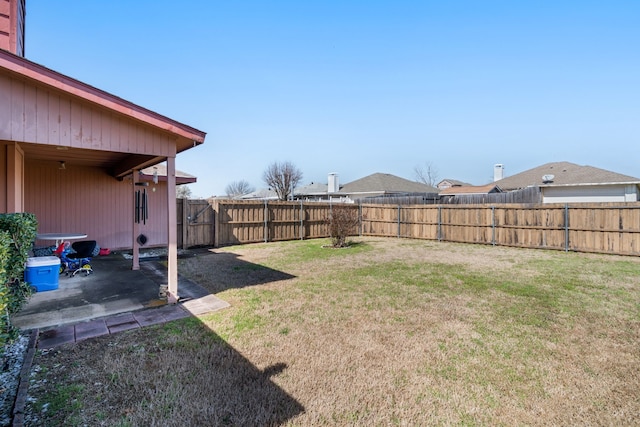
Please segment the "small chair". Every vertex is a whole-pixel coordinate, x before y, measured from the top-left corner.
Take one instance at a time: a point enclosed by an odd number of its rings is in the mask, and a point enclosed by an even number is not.
[[[71,253],[72,252],[64,250],[60,252],[61,266],[60,273],[65,272],[66,270],[66,275],[74,276],[79,272],[83,272],[87,275],[93,272],[90,262],[97,244],[97,242],[93,240],[89,241],[82,241],[74,242],[71,246],[75,252]]]

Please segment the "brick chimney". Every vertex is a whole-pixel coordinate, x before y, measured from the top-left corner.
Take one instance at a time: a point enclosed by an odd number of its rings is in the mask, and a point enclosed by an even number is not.
[[[16,55],[24,57],[25,49],[25,21],[26,13],[25,4],[26,0],[0,0],[0,49],[6,50]]]

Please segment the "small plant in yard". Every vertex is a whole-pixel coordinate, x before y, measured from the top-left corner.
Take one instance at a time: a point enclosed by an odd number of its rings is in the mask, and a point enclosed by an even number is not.
[[[348,236],[355,234],[360,221],[358,208],[356,206],[334,205],[331,209],[330,215],[325,221],[329,228],[329,232],[333,248],[340,248],[348,246],[347,239]]]

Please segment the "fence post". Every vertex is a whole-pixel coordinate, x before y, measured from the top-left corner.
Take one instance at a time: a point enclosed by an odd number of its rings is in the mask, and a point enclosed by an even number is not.
[[[363,233],[363,226],[362,207],[362,202],[360,199],[359,204],[359,236],[362,237]]]
[[[401,217],[400,219],[401,213],[401,207],[399,204],[397,207],[397,237],[400,238],[401,236]]]
[[[189,209],[190,211],[189,199],[185,198],[182,198],[182,239],[182,249],[188,249],[188,230],[190,223],[190,219],[188,215]]]
[[[441,212],[442,206],[438,206],[437,223],[438,221],[437,228],[437,237],[438,241],[441,241],[442,240],[441,217]]]
[[[304,215],[303,202],[304,201],[300,200],[300,240],[303,240],[304,238]]]
[[[220,209],[220,202],[213,199],[211,200],[212,208],[214,212],[213,216],[214,224],[214,247],[220,247],[220,217],[219,213]]]
[[[492,214],[492,245],[494,246],[496,245],[495,236],[496,225],[495,224],[495,206],[491,206]]]
[[[565,252],[568,252],[569,248],[569,209],[568,204],[565,204],[565,222]]]
[[[263,231],[264,237],[264,243],[268,242],[268,203],[266,199],[265,198],[264,205],[264,233]]]

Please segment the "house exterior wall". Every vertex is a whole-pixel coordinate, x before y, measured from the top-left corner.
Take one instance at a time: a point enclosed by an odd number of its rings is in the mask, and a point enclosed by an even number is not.
[[[176,139],[169,134],[155,130],[123,115],[107,110],[41,85],[28,84],[24,81],[0,74],[0,115],[3,119],[0,123],[0,140],[17,141],[75,148],[136,154],[153,154],[160,157],[176,156]]]
[[[0,177],[2,177],[2,181],[0,181],[0,212],[22,212],[24,208],[24,189],[23,185],[24,171],[24,153],[16,143],[4,143],[0,142]]]
[[[454,184],[447,180],[442,180],[437,184],[437,188],[441,190],[443,190],[452,187],[453,185]]]
[[[25,211],[34,213],[39,223],[38,233],[75,232],[86,233],[88,239],[97,241],[99,246],[114,249],[131,248],[133,244],[134,188],[130,178],[121,181],[109,176],[105,170],[87,167],[68,167],[63,170],[58,169],[58,165],[51,162],[35,161],[26,160],[25,165]],[[156,186],[152,183],[147,187],[135,187],[135,189],[147,188],[149,204],[149,218],[145,224],[140,224],[140,232],[149,237],[146,246],[167,245],[167,196],[166,183],[159,182]],[[35,246],[48,246],[53,242],[37,241]]]
[[[0,145],[0,206],[0,212],[4,213],[7,212],[7,194],[9,190],[11,184],[9,181],[7,174],[7,146],[3,145]]]
[[[369,197],[377,197],[382,196],[387,194],[391,194],[384,191],[373,191],[369,192],[354,192],[352,193],[344,192],[334,195],[348,198],[357,201]]]
[[[24,189],[23,185],[24,181],[24,153],[17,144],[11,144],[7,146],[7,183],[9,183],[7,190],[7,204],[6,208],[7,212],[22,212],[24,209]]]
[[[543,203],[578,203],[582,202],[586,203],[609,202],[635,202],[639,200],[638,193],[638,186],[626,184],[613,184],[611,185],[575,186],[541,187],[543,199]]]
[[[25,0],[0,0],[0,48],[11,52],[17,55],[24,57],[24,39],[25,17]]]

